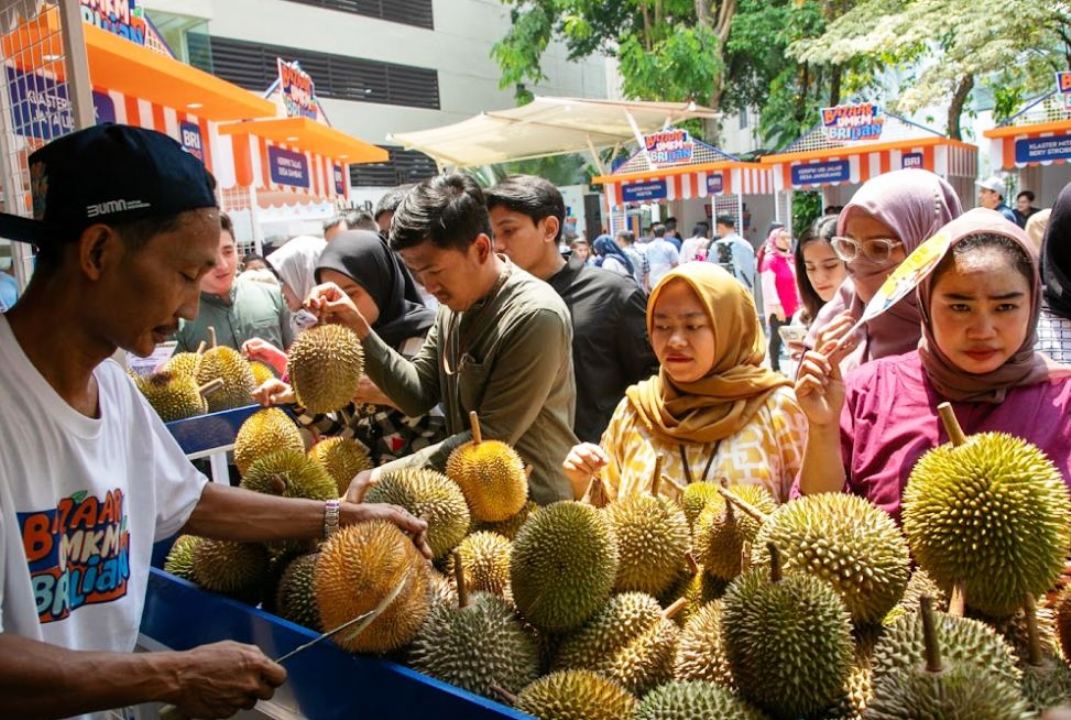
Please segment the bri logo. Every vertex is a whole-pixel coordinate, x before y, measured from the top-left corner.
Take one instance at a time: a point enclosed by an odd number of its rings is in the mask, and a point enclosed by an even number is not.
[[[61,500],[54,509],[17,514],[39,620],[43,624],[62,620],[83,605],[110,603],[126,596],[130,572],[129,561],[130,541],[124,491],[118,488],[108,491],[102,499],[81,491]]]
[[[127,200],[119,199],[86,206],[87,217],[95,217],[107,214],[151,207],[150,203],[145,202],[141,200]]]

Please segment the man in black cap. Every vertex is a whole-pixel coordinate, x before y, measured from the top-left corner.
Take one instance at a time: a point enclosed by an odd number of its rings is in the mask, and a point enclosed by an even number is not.
[[[255,647],[226,642],[175,653],[133,653],[140,622],[153,542],[179,532],[243,542],[319,537],[349,523],[378,518],[397,523],[424,550],[425,523],[392,506],[282,499],[210,483],[192,467],[163,424],[117,364],[107,359],[119,348],[144,356],[197,311],[200,279],[214,265],[220,232],[219,212],[206,168],[166,135],[127,126],[101,125],[59,139],[29,156],[34,220],[0,214],[0,235],[38,246],[36,270],[23,298],[0,319],[0,658],[0,717],[64,717],[154,701],[172,702],[188,717],[226,717],[271,695],[287,674]]]

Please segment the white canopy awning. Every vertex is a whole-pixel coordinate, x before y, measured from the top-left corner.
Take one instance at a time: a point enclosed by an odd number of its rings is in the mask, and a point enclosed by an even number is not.
[[[690,118],[713,118],[719,115],[713,110],[690,103],[619,101],[548,97],[536,97],[530,104],[506,110],[486,112],[458,123],[422,131],[393,134],[388,138],[408,149],[419,150],[435,159],[439,164],[457,167],[479,166],[566,153],[592,151],[639,139],[641,135]]]

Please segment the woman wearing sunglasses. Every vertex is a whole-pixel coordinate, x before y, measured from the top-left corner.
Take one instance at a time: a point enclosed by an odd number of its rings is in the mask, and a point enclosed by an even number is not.
[[[839,339],[851,328],[884,281],[915,248],[962,212],[959,200],[951,186],[936,175],[924,170],[909,169],[891,172],[869,180],[855,194],[839,215],[836,232],[831,241],[835,254],[846,263],[848,276],[835,297],[823,307],[811,328],[806,345],[811,348],[821,347],[829,340]],[[876,319],[867,323],[851,342],[853,349],[841,362],[843,372],[876,359],[908,352],[917,345],[920,335],[920,318],[915,298],[910,296]]]
[[[943,227],[954,243],[938,266],[916,289],[922,336],[913,352],[876,361],[852,372],[843,381],[831,341],[819,352],[808,352],[802,360],[796,390],[799,403],[808,417],[809,430],[798,490],[804,494],[847,491],[861,495],[899,519],[901,495],[916,462],[927,451],[947,441],[936,407],[948,400],[967,435],[988,431],[1008,432],[1034,443],[1052,459],[1068,482],[1071,475],[1071,371],[1034,350],[1042,296],[1038,267],[1024,232],[993,211],[979,207]]]

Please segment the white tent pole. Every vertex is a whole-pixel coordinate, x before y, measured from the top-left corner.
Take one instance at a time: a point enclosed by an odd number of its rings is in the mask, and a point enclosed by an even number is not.
[[[61,18],[61,30],[65,55],[67,94],[71,106],[75,129],[84,129],[92,126],[96,123],[82,17],[80,3],[76,0],[63,0],[59,6]]]
[[[596,168],[600,175],[605,175],[605,170],[598,153],[591,140],[590,135],[586,135],[586,140]]]
[[[623,111],[635,136],[636,141],[644,155],[650,168],[655,169],[654,165],[647,150],[643,135],[632,113],[626,107]]]

